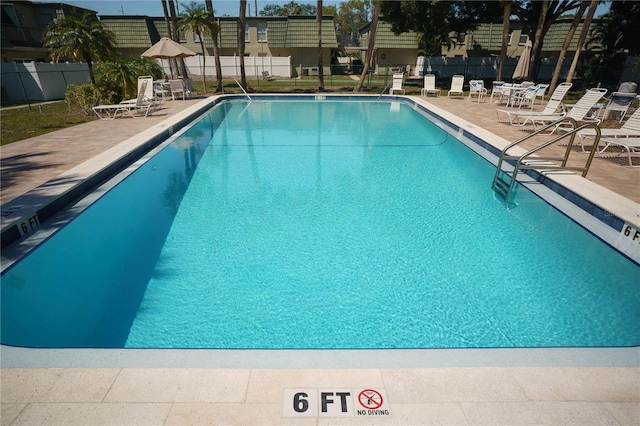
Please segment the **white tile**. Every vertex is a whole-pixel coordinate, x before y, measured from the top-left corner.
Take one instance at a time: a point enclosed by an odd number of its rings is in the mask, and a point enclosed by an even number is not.
[[[231,369],[123,369],[107,395],[104,401],[115,402],[226,402],[242,401],[246,392],[249,374],[249,370]]]
[[[105,403],[38,403],[29,405],[16,420],[12,425],[33,425],[38,424],[61,425],[80,425],[84,426],[89,425],[95,426],[102,425],[163,425],[168,415],[171,405],[167,404]]]
[[[316,418],[284,418],[281,414],[281,405],[276,403],[252,404],[222,403],[174,403],[165,425],[212,425],[216,424],[237,425],[316,425]]]
[[[623,426],[635,426],[640,425],[640,403],[636,402],[605,402],[603,404],[612,416]]]
[[[119,369],[101,368],[96,369],[84,368],[58,368],[54,369],[2,369],[2,403],[37,402],[101,402],[117,376]]]
[[[530,399],[537,400],[598,401],[640,402],[640,369],[636,368],[590,367],[550,367],[546,368],[512,368],[513,375]]]
[[[476,425],[536,425],[543,424],[568,426],[573,425],[579,426],[590,425],[618,425],[617,421],[612,417],[602,403],[578,402],[470,402],[461,404],[469,423]]]
[[[503,368],[438,368],[436,369],[400,369],[386,370],[382,372],[386,390],[392,403],[416,403],[478,401],[510,401],[527,400],[525,394],[507,369]]]
[[[1,426],[10,425],[14,421],[25,408],[28,404],[7,404],[3,403],[2,405],[1,403],[0,424]]]

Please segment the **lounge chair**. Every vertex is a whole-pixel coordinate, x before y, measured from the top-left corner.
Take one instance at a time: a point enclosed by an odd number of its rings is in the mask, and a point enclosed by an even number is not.
[[[95,114],[101,119],[115,119],[119,114],[123,115],[127,114],[134,118],[142,118],[148,116],[157,105],[152,101],[148,101],[144,100],[147,84],[145,80],[141,86],[135,103],[126,101],[120,104],[106,105],[100,105],[92,108]]]
[[[597,103],[606,93],[607,89],[603,88],[593,88],[588,90],[566,115],[566,117],[570,117],[578,121],[586,121],[600,123],[599,119],[595,118],[591,115],[591,111]],[[522,125],[531,124],[536,129],[537,125],[545,125],[562,118],[557,115],[533,115],[522,116]],[[561,127],[559,125],[554,127],[550,134],[561,128],[567,130],[569,130],[565,127]]]
[[[143,101],[149,102],[154,100],[153,77],[151,76],[139,76],[138,79],[138,94],[145,83],[144,90]],[[137,103],[137,96],[136,98],[123,101],[121,103]]]
[[[499,122],[505,122],[508,120],[511,125],[521,125],[523,124],[521,120],[527,117],[544,116],[557,116],[558,119],[566,114],[562,102],[572,85],[572,83],[561,83],[555,89],[543,111],[539,112],[534,112],[517,110],[496,110],[497,116]]]
[[[610,97],[606,107],[603,115],[603,119],[607,119],[611,112],[619,113],[620,117],[619,122],[622,122],[629,108],[637,94],[633,93],[613,92]]]
[[[262,79],[269,81],[274,80],[277,78],[274,76],[270,75],[268,71],[263,71],[262,74]]]
[[[453,75],[452,77],[450,90],[448,92],[448,97],[455,96],[465,97],[464,96],[463,88],[464,82],[464,76],[462,75]]]
[[[176,95],[182,96],[182,100],[185,100],[186,91],[185,89],[183,80],[169,80],[169,86],[172,98],[172,100],[176,100]]]
[[[619,138],[640,137],[640,108],[638,108],[627,120],[622,126],[621,128],[612,129],[608,128],[604,128],[600,130],[601,138]],[[592,129],[585,129],[577,133],[580,139],[579,142],[584,152],[584,140],[588,138],[595,138],[596,131]]]
[[[484,83],[483,80],[470,80],[469,83],[470,88],[469,95],[469,97],[470,101],[473,95],[474,97],[474,95],[478,97],[478,102],[480,102],[480,99],[487,94],[488,90],[484,87]]]
[[[403,74],[393,74],[393,81],[392,86],[389,91],[390,95],[397,91],[404,95],[405,94],[405,90],[403,88]]]
[[[630,167],[640,167],[640,164],[636,165],[633,165],[632,158],[631,154],[640,152],[640,137],[629,137],[627,138],[606,138],[600,139],[600,142],[604,142],[606,144],[604,148],[598,152],[598,156],[605,157],[609,156],[614,154],[609,154],[603,155],[603,152],[612,145],[616,146],[621,147],[625,150],[627,154]]]
[[[434,94],[439,97],[441,90],[436,88],[435,85],[435,75],[433,74],[426,74],[424,77],[424,86],[421,90],[421,95],[423,96],[427,96],[430,94]]]

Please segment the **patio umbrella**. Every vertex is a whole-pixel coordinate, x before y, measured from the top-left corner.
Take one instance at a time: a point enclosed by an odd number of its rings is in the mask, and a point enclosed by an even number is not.
[[[532,43],[528,39],[524,47],[524,50],[518,61],[512,77],[514,80],[521,79],[528,77],[528,72],[531,53]]]
[[[196,53],[176,42],[166,37],[163,37],[156,43],[147,50],[141,54],[141,58],[154,59],[158,58],[162,59],[181,58],[197,55]]]

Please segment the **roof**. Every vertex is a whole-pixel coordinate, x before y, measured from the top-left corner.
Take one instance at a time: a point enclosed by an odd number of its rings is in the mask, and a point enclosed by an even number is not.
[[[163,18],[155,18],[139,15],[115,15],[111,16],[100,16],[100,22],[104,28],[114,33],[116,37],[118,47],[123,48],[146,48],[159,41],[161,37],[166,37],[167,33]]]
[[[380,20],[378,23],[375,38],[375,48],[409,48],[416,49],[418,48],[417,35],[414,31],[409,31],[396,35],[392,30],[391,24]],[[369,33],[371,22],[360,30],[361,33]]]

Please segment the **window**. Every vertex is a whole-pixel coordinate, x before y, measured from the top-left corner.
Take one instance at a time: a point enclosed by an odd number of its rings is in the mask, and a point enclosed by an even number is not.
[[[193,41],[197,43],[200,43],[201,39],[200,35],[199,35],[195,33],[193,33]]]
[[[513,30],[510,29],[509,32],[508,39],[508,43],[506,44],[511,45],[512,41],[513,34]]]
[[[528,40],[528,35],[526,34],[521,33],[520,36],[519,41],[519,45],[521,46],[525,45]]]
[[[248,23],[245,23],[245,42],[249,42],[250,41],[249,32],[249,27]]]
[[[257,27],[258,37],[257,35],[258,42],[267,42],[267,24],[265,23],[259,23],[258,22]]]

